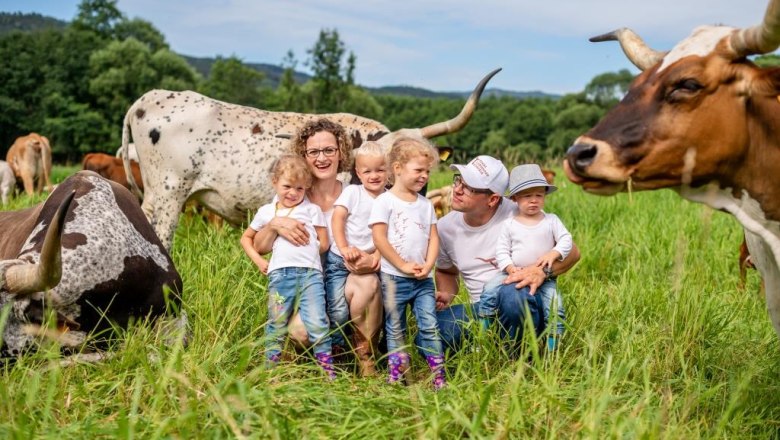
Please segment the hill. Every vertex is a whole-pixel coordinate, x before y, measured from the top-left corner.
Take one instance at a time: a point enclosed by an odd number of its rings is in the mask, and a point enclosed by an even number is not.
[[[6,12],[0,12],[0,36],[7,34],[14,31],[29,32],[53,28],[56,29],[64,29],[68,23],[64,21],[34,13],[26,13],[16,12],[12,13]]]

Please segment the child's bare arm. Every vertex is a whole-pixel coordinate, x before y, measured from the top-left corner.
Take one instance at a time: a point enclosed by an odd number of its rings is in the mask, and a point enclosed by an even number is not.
[[[253,244],[254,239],[257,232],[250,227],[246,229],[241,238],[240,243],[243,249],[250,259],[260,270],[263,274],[267,274],[269,262],[257,252]]]
[[[561,258],[561,254],[556,250],[552,250],[539,257],[536,262],[536,265],[540,267],[547,267],[551,268],[554,262]]]
[[[319,226],[314,226],[319,242],[319,253],[321,254],[329,250],[330,245],[328,235],[327,227]]]
[[[431,226],[429,239],[425,262],[418,272],[414,275],[417,279],[423,279],[427,277],[434,266],[439,252],[439,239],[436,224],[431,225]]]
[[[343,258],[347,261],[353,261],[360,257],[360,254],[358,250],[349,244],[346,234],[346,225],[348,214],[348,210],[343,206],[339,205],[335,206],[332,218],[333,237],[336,245]]]

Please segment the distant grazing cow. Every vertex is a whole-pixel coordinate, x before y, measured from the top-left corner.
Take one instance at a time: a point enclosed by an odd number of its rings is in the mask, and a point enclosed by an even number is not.
[[[118,183],[130,189],[130,185],[126,176],[122,159],[114,156],[102,153],[87,153],[82,160],[82,169],[93,171],[103,177]],[[143,185],[139,166],[136,161],[132,160],[130,162],[131,169],[136,182],[139,182],[139,189],[143,192]]]
[[[5,205],[8,203],[9,197],[15,186],[16,182],[13,171],[6,161],[0,160],[0,199],[2,200],[2,204]]]
[[[50,176],[52,164],[50,143],[47,138],[36,133],[31,133],[25,136],[18,137],[7,153],[6,160],[11,167],[17,180],[22,184],[27,196],[36,193],[41,193],[44,189],[51,190],[52,186]]]
[[[89,171],[81,171],[60,183],[45,202],[24,210],[0,212],[0,309],[12,305],[3,330],[1,355],[14,357],[33,346],[38,335],[56,333],[71,345],[79,345],[90,332],[110,331],[112,324],[123,328],[133,319],[157,318],[167,312],[167,304],[180,305],[181,279],[169,255],[155,234],[134,197],[128,190]],[[47,330],[40,327],[49,309],[56,318],[58,330]],[[168,286],[172,292],[167,298],[163,287]],[[58,223],[56,214],[62,205],[62,214]],[[59,243],[56,227],[61,223]]]
[[[750,253],[764,280],[768,310],[776,332],[780,334],[780,171],[780,68],[758,68],[748,59],[748,55],[773,52],[780,43],[780,0],[771,0],[761,25],[743,29],[720,26],[702,26],[668,52],[658,52],[646,46],[639,36],[626,28],[591,40],[597,41],[617,39],[630,60],[643,71],[632,83],[626,96],[595,127],[577,139],[567,153],[564,167],[568,178],[590,192],[607,195],[631,188],[638,191],[672,187],[683,197],[733,214],[744,227]]]
[[[287,148],[288,140],[304,123],[315,118],[325,117],[344,126],[355,148],[365,140],[376,140],[388,147],[397,136],[419,136],[430,138],[457,131],[465,125],[473,113],[483,89],[496,70],[485,77],[476,88],[459,115],[454,119],[419,129],[404,129],[393,132],[376,121],[346,113],[319,115],[266,111],[221,102],[193,92],[150,91],[137,100],[125,115],[122,147],[129,144],[131,132],[137,150],[145,188],[143,209],[165,246],[170,248],[181,207],[192,197],[233,224],[240,224],[247,220],[247,212],[271,200],[273,192],[270,182],[271,165]],[[126,173],[129,169],[129,157],[124,155]]]

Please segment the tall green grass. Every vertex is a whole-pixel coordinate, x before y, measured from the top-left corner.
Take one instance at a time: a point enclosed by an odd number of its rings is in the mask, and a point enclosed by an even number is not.
[[[510,359],[492,334],[477,335],[478,350],[465,350],[448,358],[449,387],[437,394],[430,389],[427,368],[419,358],[414,360],[411,386],[388,386],[381,377],[362,380],[347,372],[329,384],[311,361],[289,362],[271,371],[264,368],[262,349],[263,324],[265,320],[266,282],[244,255],[238,243],[242,231],[228,227],[217,231],[198,218],[182,218],[172,255],[183,278],[185,306],[194,329],[190,347],[166,344],[148,327],[136,326],[120,336],[112,358],[101,363],[61,367],[55,347],[47,347],[4,368],[0,389],[0,436],[7,438],[76,437],[145,438],[459,438],[774,438],[780,426],[780,351],[761,296],[759,276],[753,272],[744,291],[738,290],[737,249],[742,237],[740,227],[730,216],[682,200],[670,190],[604,198],[587,195],[575,186],[559,178],[559,191],[549,196],[547,210],[558,214],[569,228],[582,254],[582,261],[559,281],[568,315],[568,331],[556,356]],[[433,180],[445,185],[450,175],[437,176]]]

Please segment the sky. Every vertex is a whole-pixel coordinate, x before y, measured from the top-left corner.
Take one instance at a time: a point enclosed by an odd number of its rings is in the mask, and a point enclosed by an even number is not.
[[[296,70],[308,72],[303,62],[322,29],[337,29],[347,49],[357,56],[356,83],[366,86],[409,85],[437,91],[470,91],[485,74],[499,67],[503,69],[487,87],[519,91],[539,91],[558,94],[580,92],[595,75],[627,68],[634,73],[639,72],[624,56],[617,42],[590,43],[587,38],[623,27],[631,28],[656,50],[668,50],[697,26],[707,24],[724,24],[737,27],[747,27],[761,23],[767,0],[503,0],[372,0],[350,1],[322,0],[118,0],[117,7],[129,18],[141,18],[150,22],[163,33],[172,50],[180,54],[199,57],[235,56],[246,62],[279,64],[291,49],[300,63]],[[68,21],[76,17],[79,0],[0,0],[0,12],[34,12]]]

